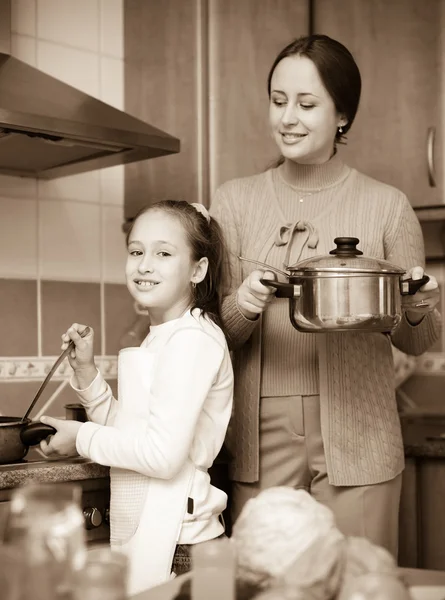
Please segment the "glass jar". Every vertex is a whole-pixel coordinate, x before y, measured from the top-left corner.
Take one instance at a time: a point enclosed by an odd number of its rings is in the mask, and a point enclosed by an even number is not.
[[[86,559],[86,543],[83,513],[81,509],[81,486],[73,483],[29,483],[14,490],[12,494],[6,533],[6,542],[18,548],[22,554],[27,573],[23,586],[23,598],[38,600],[62,600],[71,598],[74,585]]]

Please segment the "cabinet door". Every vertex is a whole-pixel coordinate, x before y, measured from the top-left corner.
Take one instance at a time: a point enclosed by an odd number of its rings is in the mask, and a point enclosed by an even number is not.
[[[205,25],[205,0],[125,0],[124,8],[125,38],[125,108],[131,114],[180,139],[181,149],[179,154],[166,156],[131,164],[125,167],[125,219],[131,218],[141,206],[162,199],[184,199],[190,202],[202,202],[206,180],[207,169],[204,163],[205,116],[202,99],[206,74],[205,59],[202,55],[202,29]]]
[[[220,184],[235,177],[250,175],[265,170],[278,156],[276,147],[269,132],[268,115],[267,74],[276,56],[282,48],[296,37],[307,34],[309,30],[308,0],[209,0],[209,124],[210,190],[212,194]]]
[[[315,32],[331,36],[346,45],[356,59],[362,75],[362,97],[357,117],[348,136],[347,146],[342,146],[341,151],[348,163],[371,176],[395,186],[404,191],[415,206],[443,203],[441,180],[441,73],[443,61],[440,55],[440,44],[442,29],[442,0],[315,0]],[[431,180],[435,170],[436,188]]]

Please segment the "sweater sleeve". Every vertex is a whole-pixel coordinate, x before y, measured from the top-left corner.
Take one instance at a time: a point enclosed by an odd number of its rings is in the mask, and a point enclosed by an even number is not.
[[[179,471],[187,459],[196,432],[198,421],[206,399],[220,368],[224,355],[224,350],[209,334],[197,329],[181,329],[174,333],[161,351],[149,397],[150,415],[143,432],[130,433],[114,427],[105,427],[91,423],[84,423],[79,430],[76,443],[79,454],[103,465],[132,470],[151,477],[170,479]],[[141,405],[146,404],[147,399],[143,396],[140,400]]]
[[[407,198],[402,194],[400,202],[399,218],[390,221],[385,237],[385,254],[388,261],[407,270],[417,266],[425,267],[425,260],[423,236],[419,221]],[[392,334],[392,343],[400,350],[410,355],[420,355],[431,347],[439,337],[441,328],[441,320],[439,312],[435,309],[424,317],[418,325],[411,325],[403,314],[401,322]]]
[[[74,384],[74,375],[71,379],[70,384],[72,388],[77,394],[82,404],[85,408],[87,413],[88,419],[93,422],[102,425],[113,425],[117,407],[117,402],[113,395],[110,387],[104,379],[98,370],[96,377],[86,389],[77,389]]]
[[[240,234],[241,224],[238,217],[240,206],[236,205],[229,190],[229,186],[233,187],[236,182],[228,182],[217,190],[213,199],[210,211],[212,217],[218,221],[223,233],[227,250],[227,258],[223,288],[223,298],[221,314],[225,332],[230,349],[233,350],[243,345],[251,335],[260,319],[247,319],[239,309],[236,301],[237,291],[243,280],[239,256],[241,252],[241,239]]]

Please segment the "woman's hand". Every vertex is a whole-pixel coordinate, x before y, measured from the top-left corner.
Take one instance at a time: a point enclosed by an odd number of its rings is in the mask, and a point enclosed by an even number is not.
[[[86,327],[85,325],[74,323],[70,327],[62,336],[62,350],[66,349],[70,341],[73,341],[75,345],[74,349],[69,353],[68,358],[69,362],[75,373],[79,389],[83,389],[87,388],[97,375],[97,371],[94,360],[93,344],[94,340],[94,332],[91,327],[89,332],[83,339],[80,335]]]
[[[402,295],[402,308],[405,312],[409,322],[414,325],[420,322],[426,314],[434,309],[440,300],[440,293],[437,281],[434,276],[429,275],[430,280],[418,290],[414,295]],[[411,269],[404,275],[403,279],[411,278],[415,280],[421,279],[425,274],[422,267],[417,266]]]
[[[53,418],[53,417],[44,416],[39,420],[43,423],[53,426],[58,432],[41,441],[40,444],[40,448],[44,455],[48,457],[53,456],[72,456],[77,454],[76,443],[77,434],[82,424],[81,422]]]
[[[253,270],[242,283],[237,292],[237,305],[242,314],[248,319],[254,320],[265,310],[275,295],[275,289],[271,287],[263,285],[259,279],[275,280],[275,275],[272,271]]]

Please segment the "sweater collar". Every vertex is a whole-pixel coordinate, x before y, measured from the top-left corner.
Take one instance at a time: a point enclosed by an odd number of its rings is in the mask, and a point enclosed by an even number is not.
[[[298,163],[288,160],[276,169],[283,182],[293,189],[301,191],[304,190],[318,190],[327,188],[338,183],[345,178],[349,171],[349,167],[344,164],[340,157],[337,151],[330,160],[321,164],[304,164]]]

